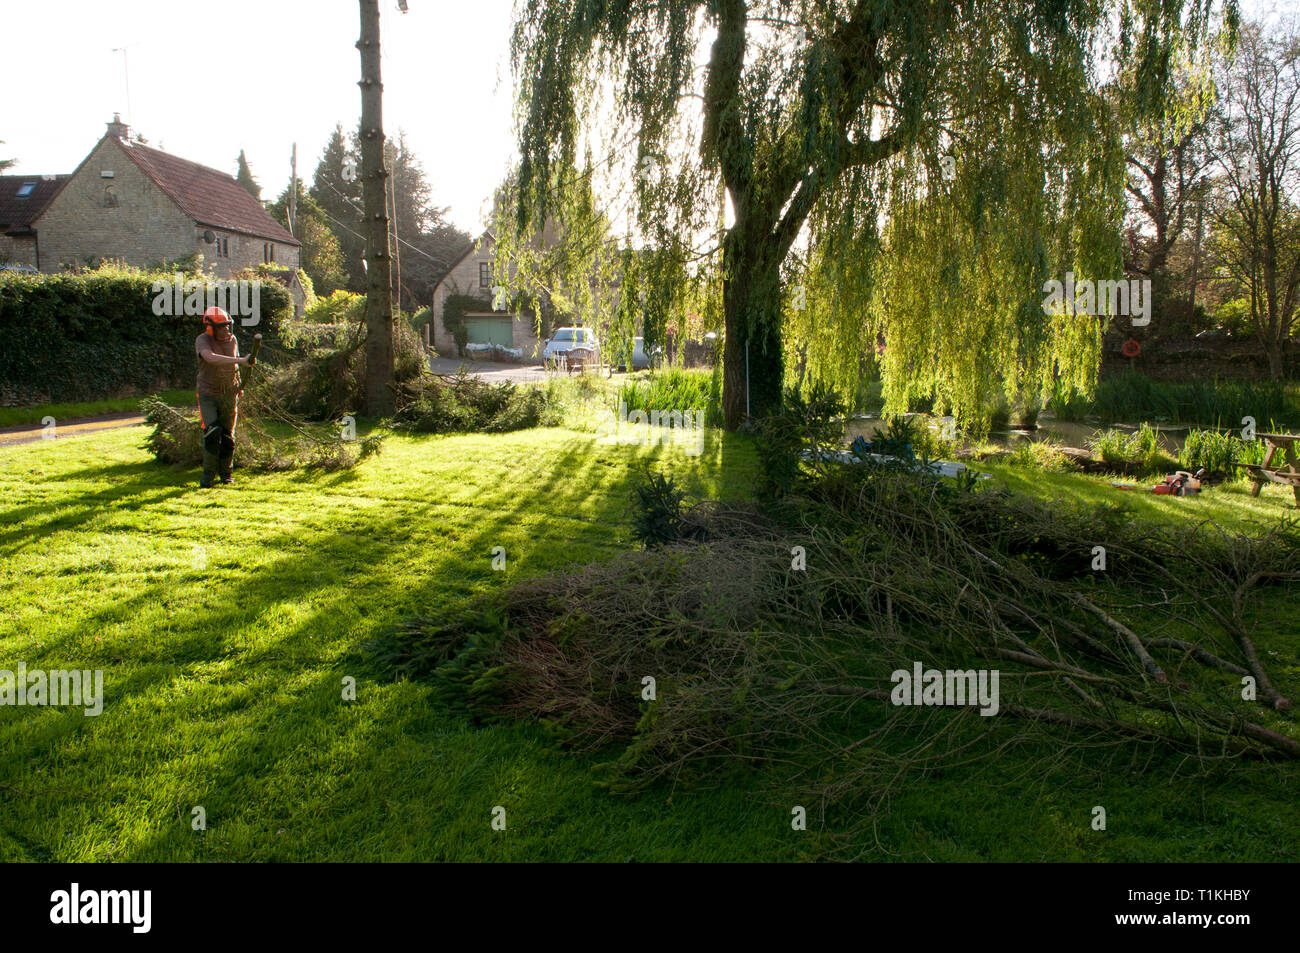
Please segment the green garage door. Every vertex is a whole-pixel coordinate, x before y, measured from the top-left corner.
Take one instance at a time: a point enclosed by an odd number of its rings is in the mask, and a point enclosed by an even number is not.
[[[466,316],[465,322],[469,343],[493,344],[508,347],[513,346],[512,319],[504,317],[470,317]]]

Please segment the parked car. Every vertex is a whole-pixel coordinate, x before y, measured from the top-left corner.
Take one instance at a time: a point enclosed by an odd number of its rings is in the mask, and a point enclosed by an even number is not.
[[[37,269],[24,263],[0,263],[0,271],[14,271],[24,273],[39,274]]]
[[[543,364],[553,365],[565,360],[568,351],[580,347],[595,351],[599,360],[600,343],[593,329],[577,327],[558,328],[547,341],[542,352]]]
[[[662,346],[655,346],[647,353],[644,348],[644,338],[639,336],[634,338],[634,346],[632,358],[632,370],[636,371],[658,366],[662,363],[663,351]]]

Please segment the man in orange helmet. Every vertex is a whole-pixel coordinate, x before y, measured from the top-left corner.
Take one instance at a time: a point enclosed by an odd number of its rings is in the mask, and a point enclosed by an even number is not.
[[[203,436],[203,472],[200,483],[203,488],[211,487],[216,476],[224,485],[233,482],[232,476],[238,403],[241,382],[238,366],[248,363],[248,358],[240,355],[232,330],[233,324],[227,312],[216,306],[207,308],[203,316],[204,330],[196,339],[195,348],[199,360],[197,380],[197,396]]]

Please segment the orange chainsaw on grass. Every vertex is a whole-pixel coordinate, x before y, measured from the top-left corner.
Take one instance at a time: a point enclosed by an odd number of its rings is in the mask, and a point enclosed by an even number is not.
[[[1150,492],[1160,495],[1183,496],[1195,495],[1200,492],[1202,484],[1206,471],[1202,468],[1194,474],[1186,471],[1177,471],[1152,487]],[[1122,490],[1138,489],[1135,485],[1113,482],[1112,486]]]

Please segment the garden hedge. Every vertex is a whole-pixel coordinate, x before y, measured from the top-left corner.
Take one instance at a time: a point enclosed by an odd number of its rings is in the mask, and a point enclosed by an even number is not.
[[[0,271],[0,405],[19,406],[37,403],[93,400],[135,396],[193,384],[196,372],[194,341],[201,328],[201,318],[193,315],[155,314],[155,281],[172,281],[175,275],[112,267],[81,273],[39,274]],[[257,326],[245,325],[237,306],[226,305],[236,322],[236,335],[246,353],[254,333],[262,333],[265,344],[278,344],[282,324],[293,315],[290,293],[275,280],[260,284]],[[204,291],[216,281],[205,278]]]

